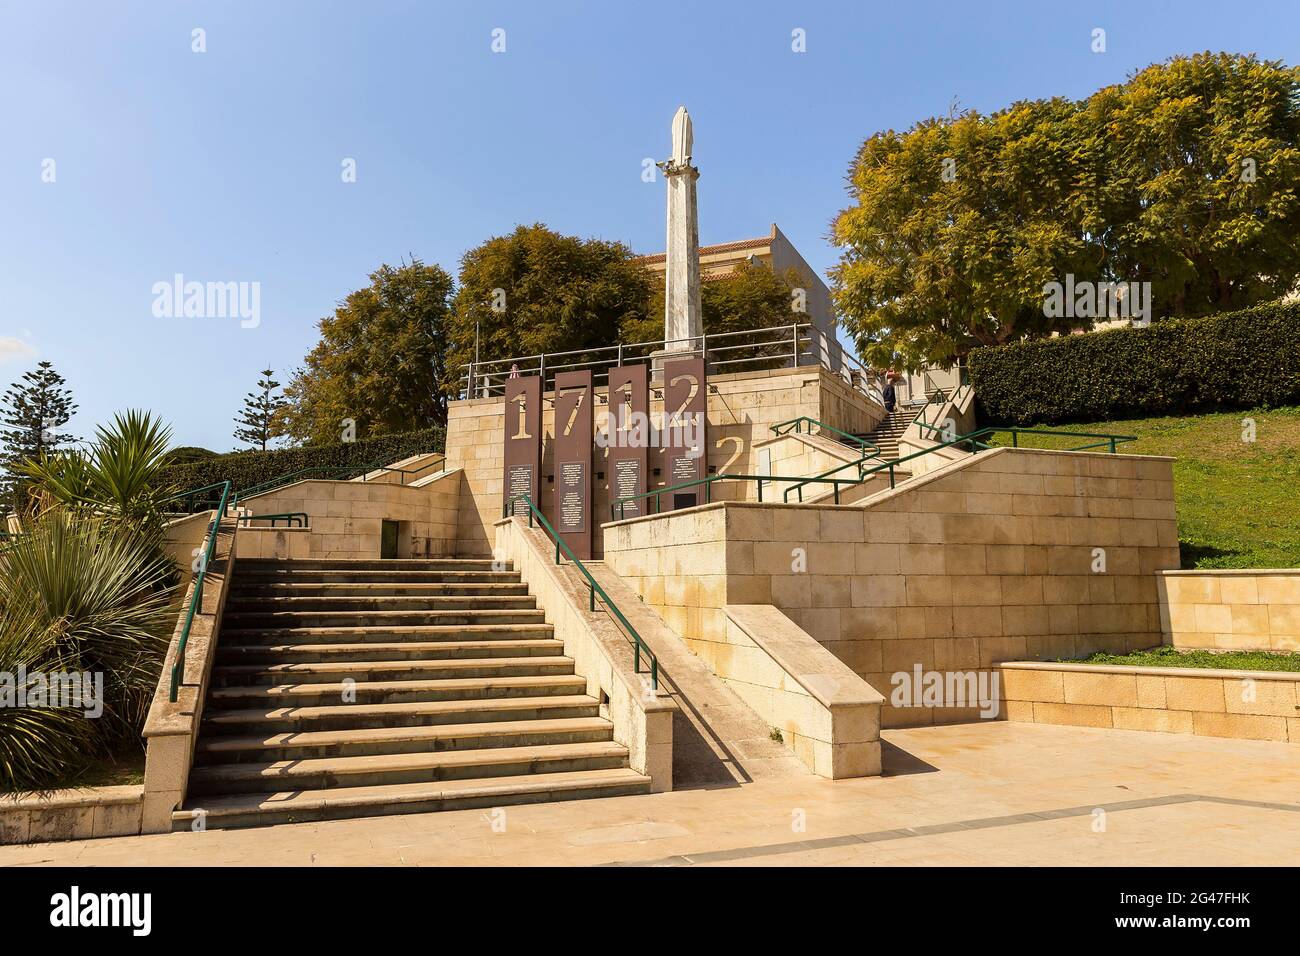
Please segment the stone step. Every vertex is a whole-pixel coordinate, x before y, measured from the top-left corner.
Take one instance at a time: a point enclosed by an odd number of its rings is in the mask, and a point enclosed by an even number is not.
[[[451,780],[622,768],[627,758],[627,749],[611,740],[589,743],[561,744],[527,747],[504,747],[479,750],[388,754],[201,766],[191,769],[188,792],[201,800],[203,795],[361,787]]]
[[[552,637],[554,625],[543,623],[516,623],[512,624],[469,624],[396,626],[232,628],[223,626],[221,642],[233,645],[255,645],[268,644],[289,645],[301,643],[320,644],[396,643],[410,641],[419,643],[452,642],[467,640],[482,641],[535,639]]]
[[[380,570],[405,572],[438,570],[483,571],[495,570],[498,564],[491,559],[431,558],[419,559],[299,559],[248,558],[237,560],[237,567],[261,571],[266,569],[296,571],[317,570]]]
[[[249,597],[237,592],[228,598],[226,614],[248,614],[311,611],[350,611],[354,612],[387,611],[392,612],[462,610],[536,610],[536,598],[526,595],[428,596],[291,596]]]
[[[237,587],[281,583],[331,584],[388,583],[401,585],[427,583],[520,583],[520,573],[511,571],[468,571],[446,570],[412,571],[328,569],[324,570],[259,570],[246,568],[243,562],[238,562],[232,584]]]
[[[222,664],[240,664],[307,663],[323,661],[391,661],[414,660],[475,659],[493,657],[542,657],[563,655],[563,642],[552,638],[517,640],[449,641],[422,642],[418,641],[356,643],[300,643],[282,644],[218,645],[215,659]]]
[[[187,798],[186,807],[173,813],[173,830],[187,831],[197,828],[199,819],[205,830],[449,810],[488,808],[554,801],[631,795],[649,793],[650,778],[625,768],[610,769],[523,775],[482,779],[445,780],[436,782],[320,790],[301,790],[208,797],[201,800]]]
[[[359,611],[289,611],[261,610],[229,611],[224,614],[223,623],[235,629],[290,627],[294,628],[327,627],[424,626],[482,624],[511,624],[544,623],[544,612],[539,609],[520,608],[516,609],[474,609],[439,611],[385,611],[381,610]]]
[[[533,657],[432,660],[336,661],[269,664],[223,665],[214,667],[211,672],[212,688],[321,683],[333,684],[350,679],[359,683],[453,679],[564,675],[573,673],[574,663],[572,658],[562,657]]]
[[[218,736],[200,740],[195,759],[200,766],[230,763],[273,762],[322,758],[404,753],[437,752],[612,741],[612,724],[608,719],[597,717],[507,720],[476,723],[279,733],[259,736]]]
[[[527,585],[522,583],[445,583],[441,582],[423,583],[301,583],[295,578],[280,582],[265,584],[245,584],[236,576],[232,583],[231,598],[324,597],[453,596],[491,596],[524,595],[528,593]]]
[[[320,706],[351,704],[379,704],[424,701],[476,700],[509,697],[562,696],[584,694],[587,689],[586,679],[575,675],[529,675],[480,678],[368,681],[346,684],[342,682],[212,687],[209,692],[209,707],[224,708]]]
[[[527,696],[369,704],[339,704],[316,706],[245,709],[208,709],[203,716],[203,734],[243,735],[405,727],[476,723],[593,717],[599,715],[599,702],[586,694],[531,697]]]

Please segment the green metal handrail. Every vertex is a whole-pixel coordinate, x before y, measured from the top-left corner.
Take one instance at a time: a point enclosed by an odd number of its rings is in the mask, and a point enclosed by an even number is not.
[[[217,489],[223,489],[230,482],[219,482],[181,491],[162,499],[162,504],[179,499],[186,499],[186,507],[184,513],[191,514],[206,510],[211,510],[217,503],[219,496],[215,493]],[[199,495],[205,492],[214,492],[213,494],[200,499]]]
[[[231,490],[231,482],[227,480],[223,485],[223,490],[220,501],[207,535],[207,544],[201,564],[194,581],[193,591],[172,669],[169,698],[171,702],[177,702],[179,685],[183,675],[185,652],[195,616],[201,606],[203,590],[207,571],[213,556],[221,520],[225,516],[227,503]]]
[[[285,513],[254,515],[239,515],[240,526],[249,526],[249,522],[270,520],[272,528],[276,527],[279,521],[285,521],[287,527],[298,527],[307,528],[309,520],[309,514],[301,512],[289,512]]]
[[[588,581],[589,593],[589,609],[592,614],[596,612],[596,595],[599,594],[607,611],[612,613],[631,635],[634,648],[634,673],[641,674],[641,658],[643,653],[650,658],[649,672],[653,689],[658,690],[658,665],[657,658],[614,602],[597,582],[590,572],[555,531],[537,506],[526,493],[509,499],[503,507],[503,518],[514,515],[516,501],[523,501],[528,507],[528,527],[534,527],[533,516],[537,518],[556,544],[555,563],[561,565],[561,550]]]
[[[891,489],[896,486],[895,467],[901,464],[942,449],[964,443],[969,444],[973,454],[996,447],[979,440],[1000,433],[1011,433],[1013,437],[1013,447],[1018,447],[1019,434],[1062,435],[1100,438],[1104,441],[1085,447],[1098,447],[1109,444],[1111,454],[1115,453],[1116,445],[1121,442],[1136,440],[1136,436],[1067,432],[994,426],[983,428],[910,454],[862,471],[860,477],[863,482],[874,474],[888,470]],[[790,492],[801,489],[802,484],[785,489],[784,499],[788,504]]]
[[[880,449],[874,444],[859,436],[851,434],[807,416],[801,416],[771,426],[771,430],[778,436],[790,433],[791,425],[795,434],[802,433],[802,427],[805,422],[808,426],[808,433],[812,435],[812,426],[816,425],[820,431],[826,431],[833,432],[844,440],[858,445],[863,451],[865,457],[879,457]],[[867,449],[872,450],[867,455]]]
[[[611,520],[623,520],[626,516],[625,507],[628,502],[655,497],[655,513],[662,513],[660,496],[680,490],[705,485],[705,503],[712,503],[711,490],[713,484],[720,481],[757,481],[757,501],[763,502],[763,482],[798,482],[832,484],[835,503],[839,503],[840,485],[858,485],[861,481],[846,478],[834,479],[817,476],[806,478],[796,476],[730,474],[723,473],[639,494],[616,499],[610,504]],[[841,468],[860,465],[862,460],[845,463]]]

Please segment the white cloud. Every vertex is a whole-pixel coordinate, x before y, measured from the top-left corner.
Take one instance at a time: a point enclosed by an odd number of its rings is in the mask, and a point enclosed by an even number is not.
[[[10,336],[0,336],[0,364],[15,360],[34,357],[38,352],[22,339]]]

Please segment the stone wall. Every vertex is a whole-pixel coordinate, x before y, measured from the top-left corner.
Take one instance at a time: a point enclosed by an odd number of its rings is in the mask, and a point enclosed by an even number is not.
[[[1002,661],[1083,656],[1098,650],[1125,651],[1161,644],[1155,572],[1179,565],[1170,458],[1003,448],[976,454],[855,505],[714,504],[605,526],[605,559],[706,662],[726,654],[725,604],[774,604],[886,697],[897,672],[987,670]],[[885,707],[885,726],[973,719],[976,708],[900,709]],[[1106,570],[1097,573],[1098,549]]]
[[[1300,652],[1300,569],[1246,570],[1164,571],[1158,581],[1161,603],[1161,621],[1166,643],[1182,649],[1257,650],[1280,652]]]
[[[881,774],[881,759],[879,739],[881,696],[772,605],[728,605],[725,609],[727,625],[725,635],[730,651],[717,675],[781,736],[783,742],[816,774],[833,779]]]
[[[301,555],[301,543],[292,539],[293,549],[286,557],[378,559],[381,555],[382,522],[386,520],[399,522],[398,558],[442,557],[455,555],[461,472],[449,471],[413,486],[379,482],[307,480],[288,485],[240,502],[251,514],[306,513],[309,517],[307,554]],[[274,549],[274,542],[260,533],[250,537],[259,539],[258,556],[280,556]]]
[[[1158,667],[1009,663],[1000,666],[1007,719],[1017,721],[1300,743],[1299,673]]]
[[[769,426],[801,416],[812,417],[849,432],[868,432],[883,416],[884,410],[829,372],[817,367],[710,376],[708,383],[708,473],[741,472],[750,465],[753,444],[773,436]],[[464,476],[457,528],[459,556],[487,556],[491,550],[491,529],[502,513],[504,408],[501,396],[450,402],[448,418],[446,467],[463,470]],[[553,447],[553,392],[543,394],[540,506],[549,520],[554,516]],[[605,450],[598,447],[593,450],[593,517],[597,526],[610,518]],[[608,415],[607,388],[595,387],[594,427],[597,434],[605,429]],[[660,449],[650,449],[651,488],[665,486]],[[717,499],[740,498],[747,492],[739,483],[723,483],[715,489]],[[662,401],[652,385],[649,406],[655,421],[662,412]],[[601,535],[594,534],[593,554],[601,554]]]

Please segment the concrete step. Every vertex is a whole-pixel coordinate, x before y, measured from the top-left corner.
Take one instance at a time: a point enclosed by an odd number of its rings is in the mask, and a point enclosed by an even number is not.
[[[246,585],[236,576],[232,583],[231,598],[324,597],[455,596],[500,596],[527,595],[527,584],[490,582],[472,583],[446,583],[442,582],[397,584],[393,583],[299,583],[295,578],[275,583]]]
[[[397,643],[402,642],[431,643],[445,641],[502,641],[547,638],[553,636],[554,626],[546,623],[518,623],[514,624],[466,624],[397,626],[236,628],[223,626],[220,643],[234,645],[266,645],[319,644]]]
[[[481,571],[495,570],[499,564],[491,559],[430,558],[424,559],[295,559],[250,558],[237,560],[238,567],[261,571],[269,569],[295,572],[313,570],[380,570],[405,572],[438,570]]]
[[[388,583],[399,585],[429,583],[520,583],[520,574],[511,571],[443,570],[413,571],[338,569],[309,570],[261,569],[246,568],[243,562],[238,562],[232,584],[236,586],[287,583],[327,584]]]
[[[212,668],[211,683],[212,688],[321,683],[335,683],[350,679],[358,683],[367,682],[415,681],[429,679],[459,679],[557,675],[572,675],[574,667],[573,659],[565,657],[505,657],[462,660],[333,661],[271,664],[223,665]]]
[[[334,730],[369,729],[513,721],[562,719],[599,716],[599,702],[586,694],[571,695],[506,697],[371,704],[337,704],[318,706],[237,709],[208,709],[203,717],[203,734],[232,735],[260,735]]]
[[[628,750],[611,740],[589,743],[561,744],[530,747],[504,747],[479,750],[406,753],[199,766],[192,769],[189,778],[189,792],[200,798],[205,795],[360,787],[452,780],[624,768]]]
[[[502,610],[536,609],[536,599],[528,594],[514,595],[430,596],[272,596],[248,596],[237,592],[229,596],[226,613],[247,614],[310,611],[350,611],[354,612],[389,611]]]
[[[227,611],[223,618],[223,627],[227,625],[235,629],[291,627],[296,628],[329,627],[426,626],[448,625],[544,623],[544,612],[539,609],[520,608],[516,609],[475,609],[436,611],[425,610],[411,611],[291,611],[259,610]]]
[[[554,801],[649,793],[650,778],[625,768],[599,770],[530,774],[482,779],[445,780],[436,782],[320,790],[300,790],[207,797],[199,800],[187,797],[185,808],[173,813],[173,830],[185,832],[195,828],[197,816],[207,830],[445,810],[487,808]]]
[[[531,719],[464,724],[454,724],[280,733],[258,736],[218,736],[200,740],[195,759],[199,765],[266,762],[403,753],[437,752],[612,741],[612,723],[599,716],[561,719]]]
[[[215,660],[220,664],[244,664],[307,663],[323,661],[378,661],[476,659],[495,657],[542,657],[563,655],[563,642],[555,639],[538,639],[466,641],[337,643],[300,643],[282,644],[218,645]]]
[[[510,697],[567,696],[587,693],[587,681],[577,675],[529,675],[475,678],[372,681],[286,684],[213,687],[209,692],[209,707],[229,708],[320,706],[351,704],[380,704],[425,701],[455,701]]]

